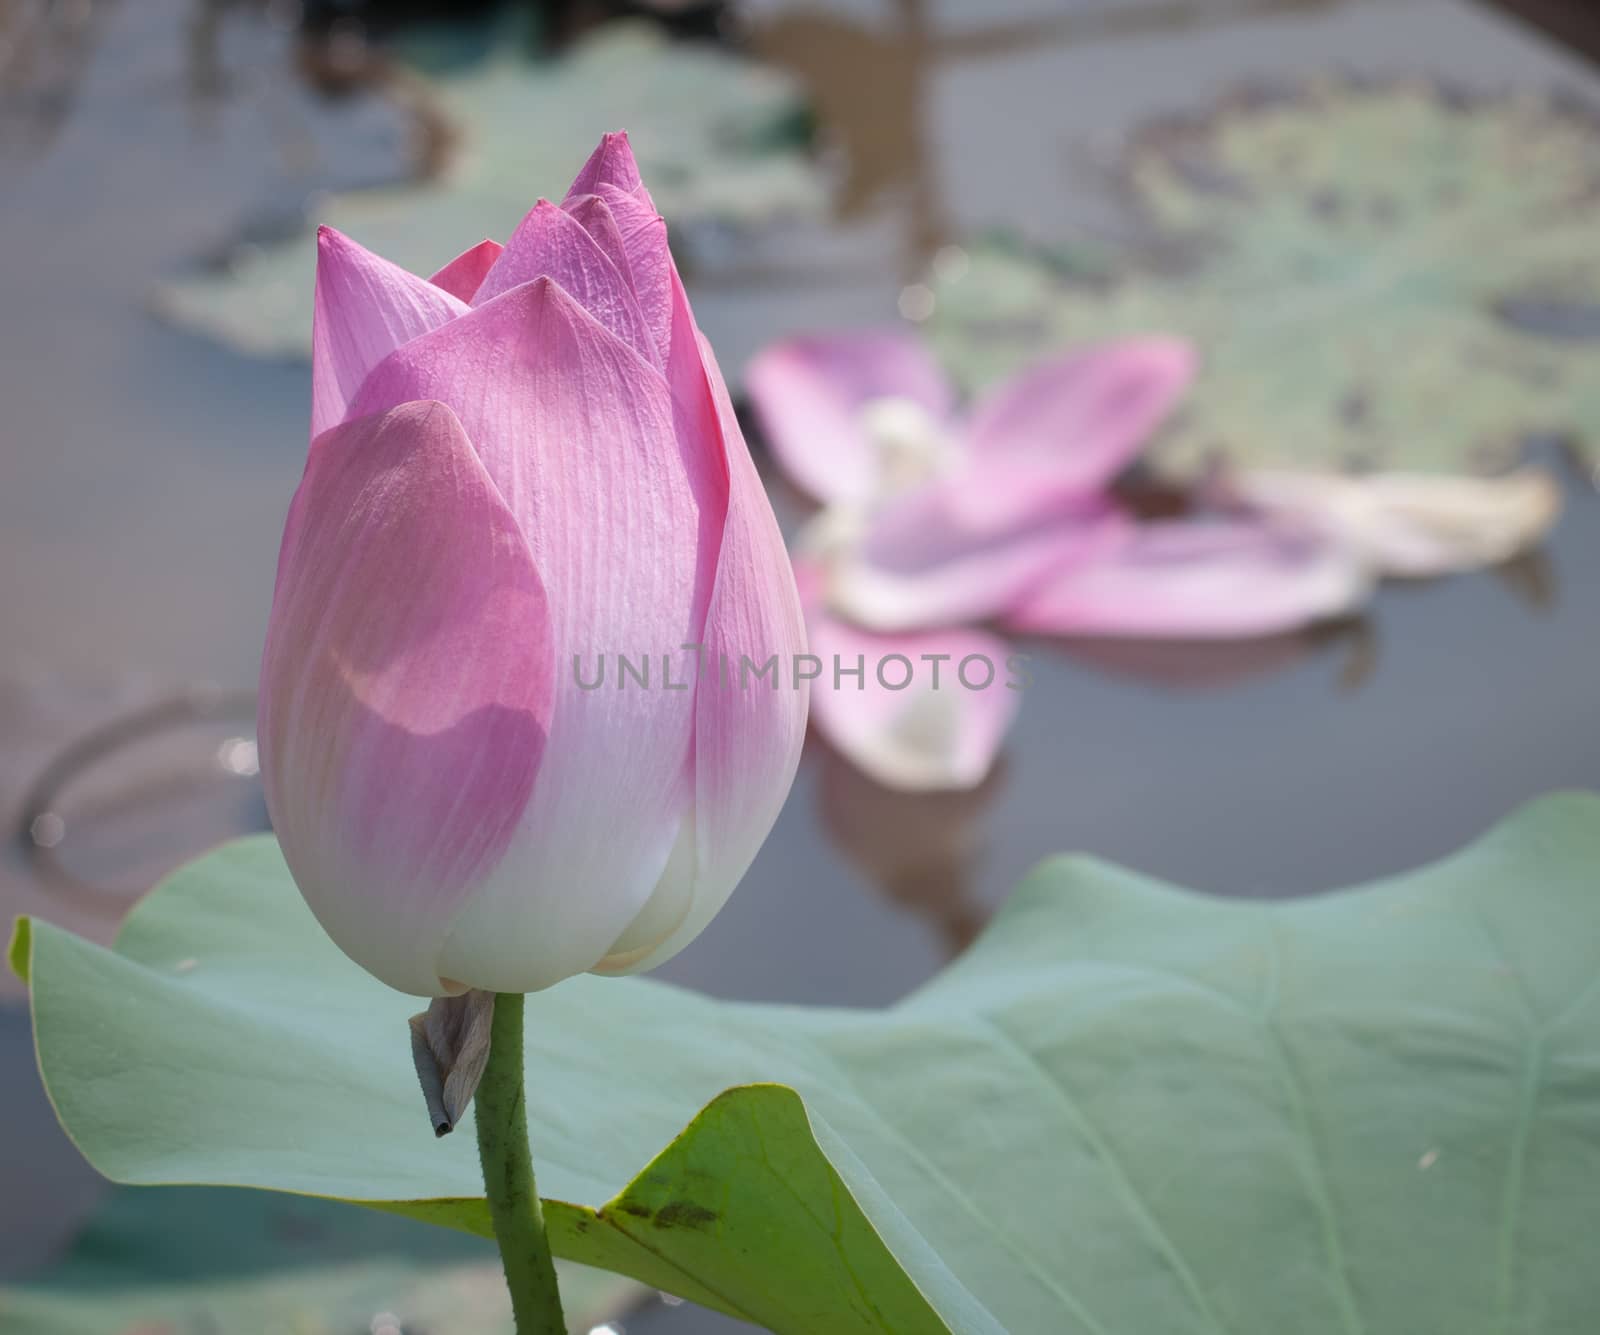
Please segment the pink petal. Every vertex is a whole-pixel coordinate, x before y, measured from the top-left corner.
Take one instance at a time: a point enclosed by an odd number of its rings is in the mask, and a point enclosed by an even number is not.
[[[1245,521],[1207,522],[1168,521],[1125,528],[1123,541],[1094,560],[1071,565],[1040,584],[1012,608],[1004,622],[1015,630],[1070,635],[1224,638],[1272,634],[1349,612],[1366,598],[1371,585],[1363,564],[1342,545],[1300,528]]]
[[[808,691],[794,676],[796,656],[805,653],[805,627],[785,545],[744,441],[712,350],[695,329],[682,284],[674,282],[674,392],[683,429],[697,437],[714,437],[725,462],[726,520],[721,532],[717,568],[701,642],[704,669],[695,695],[694,818],[641,920],[616,940],[600,971],[633,972],[659,965],[692,941],[723,906],[766,838],[790,789],[804,739]],[[697,341],[702,356],[691,364],[681,351]],[[769,676],[751,676],[772,660]]]
[[[1153,432],[1173,409],[1192,381],[1197,361],[1190,345],[1180,340],[1154,337],[1111,343],[1047,360],[994,388],[973,410],[966,435],[979,464],[997,470],[993,484],[971,499],[975,509],[993,518],[1028,512],[1031,506],[1062,497],[1093,495],[1105,489],[1143,450]]]
[[[664,362],[667,356],[672,324],[672,288],[675,272],[667,242],[666,225],[641,185],[628,192],[614,185],[602,183],[597,194],[568,194],[561,207],[581,224],[629,282]]]
[[[604,133],[600,142],[574,180],[567,194],[569,200],[582,195],[599,194],[602,186],[612,186],[626,192],[640,188],[642,184],[640,175],[626,131]]]
[[[1039,583],[1066,565],[1089,560],[1119,539],[1120,522],[1098,504],[1053,514],[1031,523],[994,531],[971,527],[963,510],[962,487],[938,482],[900,501],[871,521],[859,544],[836,557],[830,573],[829,598],[834,609],[865,627],[882,631],[899,631],[990,619],[1005,612]]]
[[[862,409],[875,399],[906,398],[922,407],[933,421],[943,423],[953,410],[951,389],[921,340],[895,332],[875,331],[841,335],[792,338],[769,346],[750,361],[744,382],[774,455],[791,479],[819,501],[868,502],[880,487],[878,461],[861,420]]]
[[[616,222],[627,257],[635,292],[646,320],[665,359],[670,341],[673,321],[673,286],[676,280],[676,271],[668,244],[666,224],[643,189],[626,193],[610,185],[602,185],[599,195]]]
[[[703,446],[679,441],[670,394],[662,375],[593,319],[554,280],[542,278],[514,289],[395,353],[371,375],[359,399],[366,410],[417,396],[438,398],[455,408],[507,504],[521,523],[550,596],[558,677],[550,735],[538,788],[508,857],[458,920],[441,968],[474,968],[474,985],[501,990],[533,990],[595,965],[646,902],[660,877],[689,804],[693,692],[660,689],[661,655],[672,655],[680,675],[679,646],[698,637],[717,555],[703,535],[720,523],[719,478],[707,468]],[[588,680],[601,653],[613,674],[617,654],[652,656],[654,689],[580,688],[572,665],[578,655]]]
[[[615,217],[605,200],[596,195],[585,195],[563,202],[561,209],[580,224],[627,282],[630,289],[634,289],[632,271],[623,237]]]
[[[335,230],[324,226],[318,232],[318,260],[314,301],[311,432],[313,439],[346,418],[349,405],[366,376],[384,357],[413,338],[448,323],[468,309],[458,298],[367,250]]]
[[[651,361],[659,362],[660,353],[643,317],[629,278],[625,278],[576,218],[543,199],[524,218],[475,295],[473,305],[479,307],[510,290],[540,277],[549,277],[573,297],[579,305],[627,345]]]
[[[547,598],[523,534],[490,480],[454,413],[439,403],[413,402],[339,425],[316,440],[286,526],[260,681],[259,735],[268,806],[288,864],[314,913],[349,956],[393,987],[423,996],[445,993],[438,959],[452,920],[503,858],[532,795],[549,728],[556,671]]]
[[[491,239],[486,239],[462,253],[434,274],[429,281],[464,302],[471,302],[486,275],[504,249],[499,243]]]
[[[1020,705],[1023,665],[1003,639],[976,629],[944,629],[904,635],[873,635],[818,611],[808,621],[812,651],[825,665],[812,693],[812,715],[819,732],[854,765],[883,786],[908,791],[974,789],[989,774]]]

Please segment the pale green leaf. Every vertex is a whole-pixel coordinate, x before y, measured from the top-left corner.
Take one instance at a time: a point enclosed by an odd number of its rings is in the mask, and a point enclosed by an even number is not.
[[[557,1251],[795,1334],[848,1331],[1250,1335],[1455,1332],[1579,1335],[1600,1303],[1600,1282],[1587,1258],[1600,1209],[1600,798],[1547,798],[1449,861],[1361,890],[1290,903],[1231,902],[1190,894],[1089,859],[1059,858],[1029,877],[985,937],[930,985],[882,1013],[730,1004],[644,980],[576,979],[528,999],[529,1124]],[[411,1074],[404,1018],[415,1007],[348,964],[305,911],[269,839],[232,844],[175,876],[134,911],[113,953],[36,922],[28,958],[42,1073],[66,1127],[99,1169],[123,1182],[226,1183],[349,1198],[471,1230],[485,1225],[470,1130],[435,1143]]]

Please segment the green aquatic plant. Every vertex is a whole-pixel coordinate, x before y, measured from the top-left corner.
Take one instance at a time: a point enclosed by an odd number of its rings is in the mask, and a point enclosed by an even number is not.
[[[948,365],[972,385],[993,381],[1051,347],[1156,331],[1185,335],[1203,351],[1203,368],[1185,412],[1170,425],[1152,457],[1169,472],[1187,478],[1220,459],[1243,469],[1498,472],[1515,459],[1529,435],[1555,435],[1592,447],[1600,437],[1600,120],[1580,105],[1543,96],[1467,97],[1430,84],[1324,83],[1277,95],[1234,95],[1203,118],[1155,125],[1131,140],[1120,170],[1138,242],[1126,252],[986,243],[940,281],[930,327]]]
[[[556,1254],[612,1270],[782,1332],[1199,1332],[1258,1335],[1477,1330],[1557,1333],[1583,1329],[1600,1293],[1588,1256],[1600,1155],[1600,797],[1546,798],[1443,863],[1361,889],[1290,903],[1231,902],[1189,893],[1087,858],[1057,858],[1028,878],[977,945],[921,990],[881,1012],[723,1003],[653,981],[578,977],[527,999],[528,1117]],[[133,911],[113,951],[41,922],[21,924],[10,960],[30,982],[41,1074],[67,1130],[96,1167],[119,1182],[246,1185],[343,1199],[481,1234],[490,1228],[470,1137],[433,1140],[399,1036],[413,1003],[354,966],[316,926],[270,837],[237,841],[172,877]]]

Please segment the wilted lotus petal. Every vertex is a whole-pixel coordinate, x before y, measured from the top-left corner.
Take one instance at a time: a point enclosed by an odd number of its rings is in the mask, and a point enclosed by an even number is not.
[[[1346,543],[1379,573],[1404,577],[1429,577],[1501,563],[1537,544],[1553,526],[1561,510],[1561,493],[1555,481],[1542,470],[1529,469],[1501,477],[1483,477],[1390,473],[1356,476],[1317,473],[1248,472],[1230,482],[1230,490],[1245,502],[1267,511],[1300,516]]]

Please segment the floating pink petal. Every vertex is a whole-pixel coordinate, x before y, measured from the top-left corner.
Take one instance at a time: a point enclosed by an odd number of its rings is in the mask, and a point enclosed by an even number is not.
[[[1179,638],[1219,638],[1267,635],[1346,614],[1366,599],[1371,582],[1364,564],[1342,545],[1306,528],[1269,522],[1230,521],[1170,521],[1124,527],[1121,540],[1092,560],[1070,563],[1018,601],[1002,620],[1011,629],[1047,634]]]

